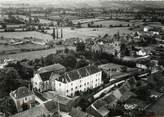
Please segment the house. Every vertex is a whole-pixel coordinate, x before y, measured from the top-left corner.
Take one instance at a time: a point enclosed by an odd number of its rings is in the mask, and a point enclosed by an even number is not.
[[[138,50],[136,53],[136,55],[141,56],[146,56],[147,54],[146,50],[142,49]]]
[[[91,48],[91,51],[97,53],[105,53],[115,55],[119,57],[120,55],[120,49],[121,43],[120,45],[121,41],[113,40],[109,41],[108,39],[108,42],[104,42],[104,39],[103,41],[95,43]]]
[[[74,104],[74,98],[71,98],[64,96],[59,95],[57,92],[53,91],[46,91],[48,92],[44,92],[43,91],[42,96],[48,100],[52,99],[54,102],[59,103],[60,110],[66,112],[70,112]]]
[[[16,105],[17,110],[18,112],[26,110],[27,108],[31,108],[32,106],[35,102],[35,93],[34,95],[33,91],[29,90],[28,88],[24,86],[25,87],[20,87],[14,91],[13,90],[10,94],[11,99],[12,98]]]
[[[91,88],[92,89],[97,87],[101,85],[102,83],[102,71],[99,70],[97,66],[89,66],[85,67],[68,72],[62,74],[58,76],[60,77],[52,76],[52,78],[56,79],[54,83],[52,81],[52,87],[55,87],[55,89],[60,95],[71,96],[75,96],[75,93],[78,92],[84,92]]]
[[[110,111],[108,110],[109,109],[103,106],[106,105],[106,102],[102,100],[96,100],[98,101],[94,102],[94,104],[91,104],[87,109],[87,113],[88,113],[96,117],[108,117],[108,115]]]
[[[147,32],[153,28],[150,26],[145,26],[143,29],[144,32]]]
[[[112,63],[106,63],[108,64],[103,64],[98,66],[98,68],[105,72],[107,75],[107,77],[111,77],[113,73],[120,72],[122,72],[124,67],[124,66]]]
[[[97,100],[91,105],[87,108],[87,112],[95,116],[96,117],[108,117],[109,112],[110,114],[109,108],[111,108],[117,104],[117,98],[114,94],[113,96],[113,93],[110,93],[104,96],[104,97]]]
[[[70,117],[94,117],[94,116],[85,112],[84,112],[77,108],[73,108],[71,112],[68,114],[72,116]]]
[[[130,88],[127,88],[129,87],[125,85],[127,84],[124,84],[118,89],[121,95],[119,99],[119,100],[124,102],[125,101],[132,97],[133,97],[137,96],[132,92],[131,93]]]
[[[66,71],[66,68],[60,64],[55,64],[53,65],[48,66],[44,67],[43,67],[37,70],[34,76],[31,80],[33,87],[33,89],[41,92],[46,91],[50,89],[51,89],[50,82],[50,80],[49,80],[53,72],[54,73],[62,73]]]
[[[51,100],[48,101],[44,103],[31,108],[27,110],[16,114],[9,117],[55,117],[52,115],[56,115],[56,116],[60,114],[58,108],[57,103]]]

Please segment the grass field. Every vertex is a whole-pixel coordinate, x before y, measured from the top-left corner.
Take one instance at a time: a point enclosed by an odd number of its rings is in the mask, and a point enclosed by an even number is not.
[[[121,28],[81,28],[72,30],[69,28],[63,28],[63,38],[66,39],[72,38],[75,37],[81,38],[83,39],[91,37],[96,37],[100,35],[100,36],[104,36],[105,34],[112,35],[118,32],[119,31],[121,33],[129,33],[132,31],[128,30],[128,28],[123,27]],[[48,30],[47,29],[48,33],[52,33],[52,30]]]
[[[106,21],[102,21],[94,22],[94,25],[98,25],[102,24],[103,27],[109,27],[109,25],[118,26],[118,25],[127,26],[129,24],[130,25],[133,23],[124,21],[112,20],[104,20]],[[87,24],[83,24],[82,27],[86,27],[89,25]]]
[[[43,56],[46,56],[53,53],[56,53],[56,48],[51,49],[38,51],[34,51],[21,53],[14,54],[4,55],[0,55],[0,57],[1,59],[6,58],[10,58],[18,60],[27,59],[32,59],[39,58]]]
[[[17,59],[15,60],[29,59],[33,59],[37,58],[44,57],[50,54],[56,54],[57,52],[57,50],[64,50],[65,47],[63,46],[56,46],[55,48],[44,50],[35,51],[25,52],[14,54],[12,54],[0,55],[0,59],[8,58]],[[73,50],[76,48],[69,46],[66,47],[69,49]]]
[[[0,34],[0,38],[2,36],[8,38],[14,38],[23,39],[25,37],[32,37],[44,40],[51,40],[52,38],[52,36],[47,34],[43,34],[39,32],[34,31],[31,31],[27,32],[1,32]]]

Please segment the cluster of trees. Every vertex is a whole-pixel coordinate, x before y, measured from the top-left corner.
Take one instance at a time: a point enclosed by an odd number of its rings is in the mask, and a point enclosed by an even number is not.
[[[116,27],[130,27],[130,24],[124,25],[120,24],[118,25],[109,25],[109,28]]]
[[[5,97],[1,98],[0,99],[0,112],[5,113],[5,114],[7,117],[16,113],[17,111],[15,104],[12,99],[8,96]]]
[[[0,82],[1,80],[0,85],[0,95],[1,93],[0,97],[2,97],[7,96],[10,92],[11,91],[19,87],[21,85],[16,81],[20,79],[20,77],[18,73],[14,68],[10,67],[9,68],[3,69],[0,70]]]

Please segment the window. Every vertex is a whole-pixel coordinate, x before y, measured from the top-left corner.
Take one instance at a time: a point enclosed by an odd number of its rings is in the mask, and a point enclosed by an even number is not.
[[[86,83],[89,84],[89,82]]]
[[[70,89],[73,91],[73,88]]]
[[[83,84],[86,85],[86,83]]]
[[[67,90],[67,94],[69,91],[70,90]]]
[[[70,84],[73,85],[73,83]]]
[[[77,86],[74,88],[77,89]]]
[[[81,85],[80,86],[81,88]]]
[[[61,86],[61,83],[59,83],[59,86]]]
[[[26,96],[25,99],[26,100],[27,100]]]

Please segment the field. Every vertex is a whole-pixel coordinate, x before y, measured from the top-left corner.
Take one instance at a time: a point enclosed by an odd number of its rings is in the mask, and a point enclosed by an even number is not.
[[[88,22],[97,21],[102,20],[98,18],[94,19],[96,18],[92,19],[94,18],[90,18],[88,19],[81,19],[73,20],[73,23],[76,24],[79,22],[81,23]]]
[[[27,59],[32,59],[39,58],[43,56],[46,56],[53,53],[56,53],[56,48],[51,49],[45,50],[35,51],[27,52],[14,54],[4,55],[0,55],[0,57],[1,59],[6,58],[10,58],[18,60]]]
[[[112,20],[105,20],[103,21],[98,21],[94,22],[94,25],[98,25],[102,24],[103,27],[109,27],[110,25],[115,26],[120,26],[118,25],[127,26],[129,23],[129,26],[132,26],[133,24],[138,25],[143,24],[143,22],[139,20],[135,20],[135,21],[132,20],[128,22],[126,21]],[[87,22],[86,24],[82,24],[82,27],[88,27],[88,26]],[[92,20],[91,19],[91,21],[92,21]],[[94,21],[94,20],[93,19],[93,21]]]
[[[81,28],[72,30],[69,28],[63,28],[63,38],[66,39],[73,38],[75,37],[84,39],[92,37],[96,37],[100,35],[100,36],[104,36],[105,34],[112,35],[118,32],[119,31],[121,33],[129,33],[132,31],[128,30],[128,28],[123,27],[121,28]],[[47,30],[48,33],[52,33],[52,30]],[[60,34],[59,35],[60,37]]]
[[[39,18],[40,22],[40,23],[45,24],[43,23],[48,24],[52,22],[52,21],[44,19]],[[19,17],[25,20],[28,20],[29,18],[23,15],[18,15]],[[57,24],[57,22],[53,21],[54,24]]]
[[[39,32],[34,31],[30,31],[28,32],[2,32],[0,33],[0,37],[3,37],[1,36],[8,38],[13,38],[22,39],[26,37],[31,37],[44,40],[46,41],[47,40],[51,40],[52,38],[52,36],[48,34],[43,34]]]

